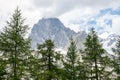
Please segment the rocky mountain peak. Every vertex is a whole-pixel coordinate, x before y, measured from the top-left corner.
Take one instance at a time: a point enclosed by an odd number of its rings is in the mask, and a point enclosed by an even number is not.
[[[44,19],[40,19],[37,24],[34,25],[31,31],[30,38],[32,39],[32,43],[31,44],[32,48],[36,48],[37,46],[37,44],[41,44],[42,43],[46,40],[48,39],[52,39],[54,42],[56,47],[60,47],[64,48],[69,42],[69,38],[70,38],[75,35],[77,34],[72,30],[69,30],[71,29],[65,27],[61,21],[57,18],[42,18]]]
[[[69,45],[69,41],[71,37],[73,38],[76,44],[77,49],[84,49],[84,47],[83,43],[84,43],[87,36],[87,33],[85,31],[81,31],[77,33],[74,31],[70,29],[65,27],[63,23],[57,18],[43,18],[39,20],[38,23],[36,23],[33,27],[31,31],[30,37],[32,41],[31,42],[31,46],[34,50],[35,49],[37,48],[37,44],[42,44],[45,40],[50,39],[52,39],[54,42],[56,48],[63,48],[65,51]],[[99,37],[100,42],[103,44],[103,48],[107,50],[107,52],[112,53],[111,48],[114,47],[115,44],[117,40],[118,35],[113,33],[107,32],[103,32],[102,34],[98,35]]]

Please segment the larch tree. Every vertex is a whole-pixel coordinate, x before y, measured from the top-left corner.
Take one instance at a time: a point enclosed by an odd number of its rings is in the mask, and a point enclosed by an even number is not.
[[[21,15],[21,11],[17,8],[14,13],[10,19],[10,21],[7,21],[7,25],[4,27],[2,32],[0,32],[0,50],[2,54],[3,59],[6,63],[6,69],[5,69],[7,73],[6,79],[7,77],[10,80],[20,80],[20,79],[25,77],[27,68],[29,67],[27,67],[27,63],[30,53],[30,40],[29,38],[25,38],[26,32],[27,34],[28,26],[23,24],[25,19],[23,19]]]
[[[64,76],[67,78],[64,80],[80,80],[84,79],[85,74],[84,76],[83,72],[84,73],[83,69],[84,71],[84,67],[81,65],[79,57],[78,56],[80,55],[78,55],[75,43],[72,38],[70,41],[70,47],[69,45],[67,53],[63,61],[63,67],[64,65],[63,70],[64,70],[66,74]]]
[[[102,45],[99,40],[96,32],[95,32],[94,28],[92,28],[89,33],[84,44],[85,47],[83,56],[83,60],[86,66],[85,67],[87,77],[85,78],[93,80],[99,80],[103,79],[103,80],[107,77],[108,79],[108,74],[110,73],[105,70],[108,64],[109,59],[108,56],[104,56],[105,51],[102,47]]]
[[[112,49],[115,54],[113,58],[113,65],[114,71],[117,75],[117,80],[120,80],[120,35],[119,37],[116,44],[115,48]]]
[[[7,75],[5,68],[6,66],[6,62],[3,58],[2,51],[0,54],[0,80],[6,79],[3,77],[6,75]]]
[[[35,75],[34,76],[35,80],[59,80],[58,73],[58,69],[59,71],[58,66],[58,62],[60,58],[60,54],[54,51],[54,45],[53,41],[49,39],[50,40],[46,40],[45,43],[41,44],[38,45],[38,47],[37,52],[36,52],[34,57],[35,59],[35,61],[33,67],[33,71],[35,71]]]

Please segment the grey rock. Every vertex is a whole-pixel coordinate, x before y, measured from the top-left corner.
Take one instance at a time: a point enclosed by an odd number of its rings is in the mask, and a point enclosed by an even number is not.
[[[74,36],[78,33],[75,33],[72,29],[71,31],[68,27],[67,29],[58,18],[44,18],[40,20],[39,20],[37,24],[34,25],[31,31],[30,37],[32,41],[31,42],[31,46],[34,50],[35,49],[37,48],[37,44],[42,44],[45,40],[50,39],[52,39],[54,41],[55,45],[55,47],[59,47],[63,48],[69,43],[69,39],[73,36]]]

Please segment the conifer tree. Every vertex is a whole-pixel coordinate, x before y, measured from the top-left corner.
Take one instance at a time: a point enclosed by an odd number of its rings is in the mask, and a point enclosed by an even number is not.
[[[100,80],[101,78],[104,79],[106,77],[108,77],[109,72],[105,71],[106,68],[109,60],[110,59],[106,56],[104,56],[105,51],[102,47],[102,46],[99,41],[97,34],[94,29],[95,28],[92,28],[86,39],[85,44],[84,42],[85,48],[83,58],[83,60],[86,66],[85,66],[86,68],[87,78],[93,80]]]
[[[70,41],[70,46],[68,48],[67,55],[65,56],[65,60],[63,60],[63,64],[66,75],[63,75],[67,77],[66,78],[65,80],[84,80],[83,74],[84,76],[83,72],[85,71],[83,71],[84,69],[79,60],[79,59],[76,48],[75,42],[74,42],[72,38]]]
[[[32,70],[37,69],[35,71],[35,75],[34,76],[36,80],[58,80],[58,67],[57,63],[60,58],[60,54],[58,54],[58,53],[54,51],[54,44],[52,40],[46,40],[45,43],[41,44],[38,45],[38,50],[36,54],[35,60],[36,62],[34,64],[34,68],[33,66],[34,69]]]
[[[3,56],[2,55],[0,57],[0,80],[6,79],[3,77],[8,74],[6,73],[5,69],[6,63],[3,59]],[[1,53],[0,53],[1,54],[3,54]]]
[[[2,55],[3,59],[6,63],[6,69],[5,69],[7,73],[7,76],[6,77],[10,80],[19,80],[24,77],[25,77],[26,71],[25,71],[27,68],[27,61],[29,56],[27,56],[31,53],[29,53],[30,45],[30,40],[27,38],[25,38],[26,33],[28,29],[28,26],[26,25],[24,25],[24,20],[21,15],[21,11],[17,8],[14,13],[10,19],[10,21],[7,21],[7,25],[5,26],[3,30],[0,34],[0,50],[3,54]]]
[[[114,72],[115,71],[117,75],[117,80],[120,80],[120,35],[116,44],[116,46],[117,47],[113,48],[113,52],[115,53],[113,61]]]

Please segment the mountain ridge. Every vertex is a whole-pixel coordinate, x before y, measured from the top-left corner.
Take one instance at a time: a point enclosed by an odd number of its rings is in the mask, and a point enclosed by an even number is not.
[[[64,26],[64,24],[57,18],[43,18],[39,20],[38,23],[36,23],[33,27],[31,31],[30,38],[32,39],[32,43],[31,44],[32,48],[36,49],[37,48],[37,44],[41,44],[47,39],[52,39],[54,41],[56,49],[57,48],[61,48],[66,50],[69,45],[69,41],[71,37],[74,38],[75,44],[76,42],[77,49],[83,49],[84,47],[83,42],[84,44],[87,34],[85,31],[81,31],[77,33],[74,31]],[[113,33],[105,32],[100,35],[98,35],[99,37],[100,42],[103,44],[103,48],[107,49],[107,51],[111,53],[113,51],[110,51],[112,47],[114,47],[115,44],[117,40],[118,35]]]
[[[42,43],[47,39],[52,39],[54,42],[56,47],[60,47],[65,48],[65,46],[69,43],[69,39],[73,36],[77,34],[77,33],[70,29],[65,27],[63,23],[57,18],[44,18],[40,20],[39,20],[37,24],[34,25],[31,31],[30,38],[32,39],[32,43],[31,44],[32,48],[36,48],[37,44],[41,44]]]

